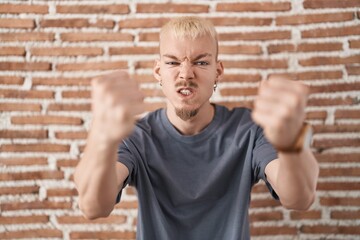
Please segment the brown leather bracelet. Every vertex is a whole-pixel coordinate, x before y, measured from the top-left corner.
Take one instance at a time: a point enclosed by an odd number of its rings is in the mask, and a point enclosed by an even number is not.
[[[287,147],[281,147],[275,146],[276,150],[280,151],[278,152],[291,153],[298,153],[302,151],[305,147],[310,147],[311,140],[312,134],[312,129],[311,125],[307,123],[303,123],[302,128],[301,128],[297,137],[293,144]]]

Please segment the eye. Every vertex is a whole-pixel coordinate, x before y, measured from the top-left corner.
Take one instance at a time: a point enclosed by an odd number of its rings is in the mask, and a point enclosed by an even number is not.
[[[179,62],[171,61],[169,62],[165,62],[166,65],[180,65],[180,63]]]
[[[205,66],[209,65],[209,62],[203,61],[198,61],[193,63],[195,64],[193,65]]]

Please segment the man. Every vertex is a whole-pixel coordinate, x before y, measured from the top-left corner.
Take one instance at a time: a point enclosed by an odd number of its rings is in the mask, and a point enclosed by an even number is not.
[[[261,179],[265,181],[270,191],[286,208],[303,210],[308,209],[314,200],[318,169],[317,162],[305,142],[308,126],[303,124],[308,88],[302,84],[279,77],[273,77],[261,84],[253,112],[240,107],[230,111],[224,107],[210,103],[209,99],[223,75],[223,65],[218,59],[218,42],[214,27],[208,21],[194,17],[183,17],[171,21],[163,27],[160,33],[160,58],[156,61],[153,72],[167,99],[166,108],[151,113],[135,123],[136,116],[144,111],[143,97],[134,81],[125,72],[117,72],[92,80],[92,92],[93,120],[83,157],[76,169],[75,180],[79,194],[79,205],[85,216],[90,219],[108,216],[121,196],[121,190],[129,183],[137,188],[139,203],[139,214],[136,239],[227,239],[249,239],[249,224],[248,213],[251,187]]]

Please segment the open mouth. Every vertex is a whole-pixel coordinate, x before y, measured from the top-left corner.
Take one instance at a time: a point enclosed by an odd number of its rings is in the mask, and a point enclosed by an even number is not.
[[[182,89],[178,90],[178,94],[179,93],[183,96],[190,96],[193,92],[194,91],[190,88],[180,88]]]

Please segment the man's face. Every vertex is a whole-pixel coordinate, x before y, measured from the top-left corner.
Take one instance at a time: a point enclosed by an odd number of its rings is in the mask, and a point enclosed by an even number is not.
[[[167,106],[169,110],[175,110],[178,116],[184,120],[189,119],[197,113],[204,105],[209,104],[209,100],[212,95],[215,82],[217,82],[223,71],[221,63],[216,61],[216,56],[217,52],[215,40],[208,36],[199,37],[193,40],[189,38],[180,39],[169,33],[164,33],[160,45],[160,60],[158,60],[154,69],[155,77],[162,82],[163,91],[167,99]]]

